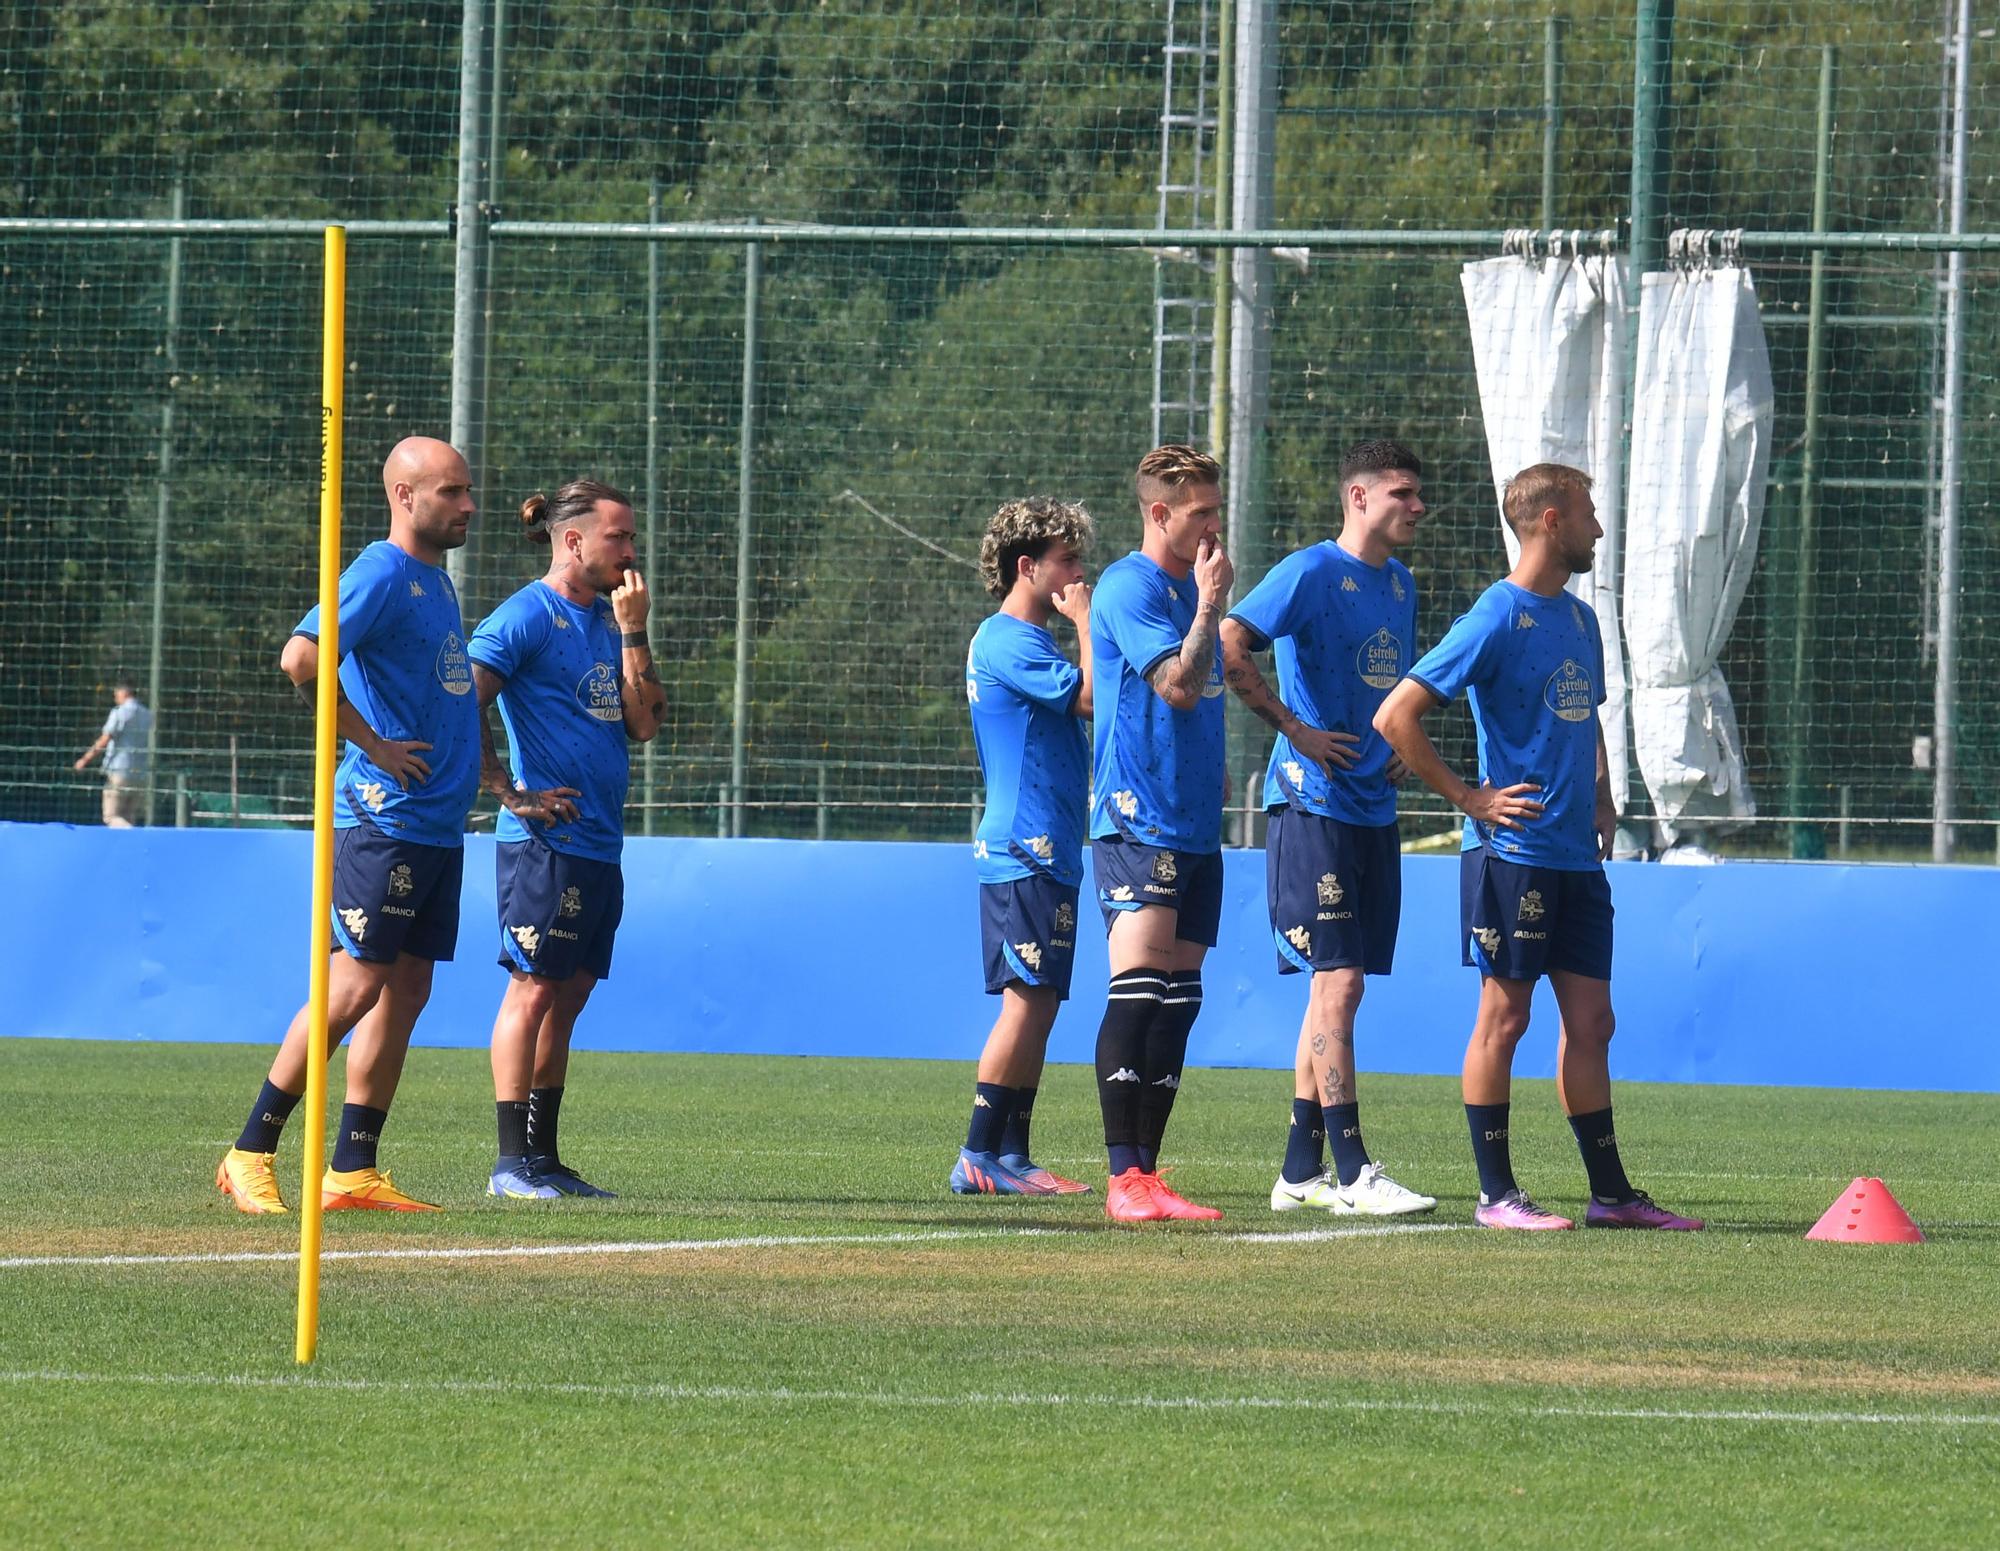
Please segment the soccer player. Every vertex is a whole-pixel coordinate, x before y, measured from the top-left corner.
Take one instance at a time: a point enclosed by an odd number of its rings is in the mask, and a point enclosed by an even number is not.
[[[1370,1158],[1360,1131],[1353,1026],[1367,976],[1391,972],[1400,916],[1400,847],[1395,786],[1403,767],[1371,724],[1373,714],[1413,660],[1416,592],[1409,568],[1393,556],[1412,541],[1423,513],[1421,461],[1395,441],[1374,440],[1353,447],[1340,462],[1342,525],[1339,537],[1298,550],[1277,564],[1220,626],[1226,683],[1251,711],[1277,731],[1265,786],[1267,895],[1280,972],[1310,975],[1307,1006],[1297,1042],[1291,1126],[1284,1162],[1270,1197],[1274,1212],[1318,1207],[1339,1215],[1395,1216],[1432,1210],[1436,1199],[1404,1188]],[[1261,675],[1252,655],[1276,645],[1278,692]],[[1333,1167],[1322,1164],[1322,1133],[1332,1147]]]
[[[1164,1184],[1157,1159],[1181,1078],[1189,1034],[1202,1006],[1202,959],[1216,940],[1222,897],[1221,818],[1224,801],[1224,691],[1217,637],[1234,572],[1220,541],[1220,468],[1214,459],[1192,447],[1166,444],[1149,452],[1136,470],[1143,545],[1105,569],[1093,597],[1090,623],[1096,697],[1090,830],[1096,884],[1109,935],[1110,990],[1096,1049],[1096,1071],[1110,1165],[1105,1214],[1117,1222],[1218,1218],[1221,1211],[1191,1203]]]
[[[636,565],[634,514],[624,494],[606,484],[583,478],[524,501],[520,515],[529,540],[552,550],[546,575],[513,594],[482,622],[469,643],[481,723],[482,783],[502,804],[496,829],[500,964],[510,975],[494,1025],[491,1050],[498,1128],[498,1157],[489,1179],[489,1195],[519,1199],[610,1195],[561,1162],[557,1129],[573,1028],[596,983],[608,977],[623,904],[623,811],[629,780],[629,743],[655,737],[667,708],[646,635],[650,596]],[[497,699],[509,737],[511,770],[500,764],[485,709]]]
[[[477,716],[457,594],[443,566],[446,551],[464,545],[474,508],[467,462],[443,441],[414,436],[397,444],[384,465],[390,535],[365,547],[340,578],[338,726],[347,743],[336,777],[333,924],[336,946],[329,977],[329,1049],[353,1030],[336,1147],[321,1185],[323,1209],[439,1210],[400,1191],[377,1165],[377,1149],[417,1018],[429,997],[434,963],[452,959],[457,934],[464,824],[479,783]],[[304,1007],[294,1017],[239,1139],[217,1168],[217,1186],[245,1213],[286,1212],[271,1166],[279,1136],[306,1086],[310,1014]],[[317,607],[305,615],[283,650],[280,665],[309,705],[320,668]]]
[[[1534,1230],[1569,1229],[1572,1221],[1539,1206],[1516,1184],[1508,1147],[1513,1052],[1528,1028],[1534,983],[1546,974],[1560,1010],[1557,1089],[1582,1154],[1590,1190],[1585,1226],[1696,1231],[1703,1223],[1665,1210],[1631,1185],[1621,1163],[1613,1127],[1608,1048],[1614,1025],[1610,993],[1614,916],[1604,866],[1616,823],[1598,707],[1606,697],[1600,624],[1589,606],[1563,589],[1572,576],[1588,571],[1600,536],[1587,474],[1561,464],[1535,464],[1507,484],[1502,513],[1521,544],[1517,566],[1487,590],[1392,692],[1374,723],[1415,776],[1466,814],[1461,862],[1460,941],[1464,962],[1481,972],[1481,996],[1463,1068],[1463,1096],[1481,1188],[1474,1219],[1480,1226]],[[1480,785],[1470,786],[1447,768],[1420,724],[1425,713],[1467,691],[1478,735]]]
[[[1091,590],[1083,581],[1083,556],[1093,532],[1083,507],[1041,496],[1000,505],[982,538],[979,575],[1000,606],[973,635],[966,663],[966,692],[987,800],[975,844],[987,991],[1003,999],[978,1065],[971,1123],[949,1183],[956,1194],[1035,1195],[1082,1193],[1090,1187],[1035,1165],[1030,1155],[1030,1121],[1053,1021],[1069,992],[1074,956],[1089,773],[1088,744],[1081,719],[1092,715]],[[1047,626],[1058,611],[1077,629],[1080,667],[1065,657]]]

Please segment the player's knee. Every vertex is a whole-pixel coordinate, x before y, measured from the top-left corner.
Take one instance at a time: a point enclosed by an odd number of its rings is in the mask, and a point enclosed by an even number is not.
[[[1615,1016],[1607,1009],[1600,1014],[1591,1014],[1567,1023],[1565,1030],[1566,1037],[1574,1041],[1596,1046],[1609,1046],[1615,1031]]]
[[[1509,1007],[1483,1009],[1474,1032],[1475,1041],[1490,1047],[1511,1052],[1526,1034],[1529,1024],[1528,1010]]]

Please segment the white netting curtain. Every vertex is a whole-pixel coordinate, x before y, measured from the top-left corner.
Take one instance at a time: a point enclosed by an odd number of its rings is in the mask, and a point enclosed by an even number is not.
[[[1636,760],[1667,833],[1686,820],[1747,818],[1755,813],[1734,707],[1717,663],[1751,576],[1758,541],[1770,448],[1773,391],[1768,353],[1752,279],[1746,269],[1705,267],[1643,277],[1624,565],[1624,624],[1629,655]]]
[[[1508,477],[1541,461],[1563,463],[1591,474],[1598,517],[1605,531],[1592,572],[1574,577],[1568,588],[1591,605],[1601,624],[1606,656],[1607,698],[1601,713],[1612,787],[1622,813],[1628,784],[1627,675],[1620,643],[1622,348],[1625,291],[1620,260],[1610,255],[1502,258],[1467,263],[1462,271],[1482,411],[1497,500]],[[1503,520],[1501,527],[1510,563],[1517,558],[1518,544]]]

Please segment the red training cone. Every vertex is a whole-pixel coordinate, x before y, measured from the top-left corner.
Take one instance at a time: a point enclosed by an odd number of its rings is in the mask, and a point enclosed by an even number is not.
[[[1810,1240],[1853,1243],[1923,1243],[1924,1235],[1879,1177],[1857,1177],[1805,1236]]]

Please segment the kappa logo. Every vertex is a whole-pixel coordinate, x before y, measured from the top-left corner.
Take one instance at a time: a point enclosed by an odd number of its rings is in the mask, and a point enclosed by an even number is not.
[[[414,882],[410,866],[405,863],[400,863],[391,869],[387,882],[388,893],[391,897],[404,898],[413,892]]]
[[[1341,590],[1347,593],[1358,593],[1360,589],[1352,577],[1342,577]]]
[[[386,788],[382,783],[372,782],[361,782],[356,785],[356,793],[371,811],[379,814],[383,810],[386,800]]]
[[[565,630],[571,628],[568,619],[560,615],[554,617],[554,624],[555,628]]]
[[[1286,778],[1294,788],[1304,785],[1304,770],[1302,764],[1294,759],[1283,762],[1281,768]]]
[[[356,943],[364,942],[369,920],[364,910],[357,908],[342,908],[338,912],[349,937]]]
[[[1163,883],[1172,883],[1177,880],[1178,870],[1175,854],[1171,852],[1160,852],[1153,860],[1151,870],[1152,876],[1155,881]]]
[[[525,955],[532,958],[537,955],[540,944],[540,934],[533,925],[523,925],[508,928],[510,934],[516,941]]]
[[[1321,876],[1317,885],[1317,895],[1319,904],[1327,906],[1338,905],[1344,897],[1346,891],[1340,883],[1336,874],[1330,872]]]
[[[1406,600],[1407,593],[1399,577],[1392,569],[1389,578],[1393,595],[1396,601],[1400,603]]]
[[[1581,609],[1578,605],[1572,602],[1571,611],[1574,623],[1579,632],[1587,633],[1587,629]]]
[[[1501,943],[1501,934],[1497,928],[1481,927],[1473,927],[1472,933],[1482,950],[1489,956],[1496,955],[1499,951]]]
[[[1024,843],[1026,848],[1039,860],[1047,862],[1053,858],[1053,844],[1047,833],[1028,838]]]
[[[1522,896],[1518,903],[1517,916],[1520,921],[1527,922],[1541,920],[1545,914],[1545,906],[1540,891],[1531,889]]]
[[[1058,934],[1073,932],[1075,925],[1075,911],[1069,903],[1065,902],[1058,906],[1054,919],[1054,927]]]
[[[1033,942],[1015,943],[1015,951],[1030,970],[1039,971],[1042,963],[1043,953],[1039,944]]]
[[[1129,820],[1136,817],[1137,803],[1135,794],[1129,790],[1120,790],[1112,794],[1112,804],[1122,816]]]
[[[974,1108],[992,1108],[992,1106],[983,1094],[975,1093]]]
[[[1107,1082],[1125,1082],[1138,1083],[1142,1080],[1136,1071],[1128,1067],[1121,1067],[1104,1079]]]
[[[1128,903],[1133,902],[1135,898],[1133,889],[1128,885],[1119,885],[1108,891],[1107,898],[1114,903]]]
[[[421,598],[427,595],[420,582],[412,578],[408,584],[409,596],[413,598]]]
[[[1311,936],[1309,930],[1303,925],[1295,925],[1285,931],[1284,937],[1301,954],[1309,953],[1311,945]]]
[[[1179,1076],[1171,1073],[1155,1081],[1152,1085],[1166,1088],[1170,1090],[1177,1090],[1180,1085]]]
[[[1180,598],[1178,591],[1173,586],[1169,585],[1167,589],[1167,595],[1170,601],[1178,602]]]
[[[1536,622],[1532,616],[1524,612],[1516,616],[1515,629],[1522,630],[1536,628]]]
[[[580,914],[583,907],[579,886],[572,885],[564,890],[559,900],[558,907],[559,917],[572,918]]]

